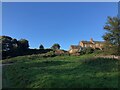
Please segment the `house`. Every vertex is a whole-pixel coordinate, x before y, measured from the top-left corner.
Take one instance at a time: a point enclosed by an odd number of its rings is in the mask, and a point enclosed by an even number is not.
[[[77,45],[71,45],[70,48],[69,53],[75,53],[80,51],[81,50],[81,46]]]
[[[102,50],[103,48],[103,46],[104,42],[102,41],[94,41],[91,37],[90,41],[82,41],[78,44],[82,47],[87,47],[85,48],[90,47],[94,49],[98,49]]]
[[[70,48],[69,53],[75,53],[79,52],[82,48],[86,48],[90,47],[94,49],[98,49],[102,50],[103,48],[103,46],[104,42],[102,41],[94,41],[91,37],[90,41],[82,41],[78,44],[80,45],[71,45]]]

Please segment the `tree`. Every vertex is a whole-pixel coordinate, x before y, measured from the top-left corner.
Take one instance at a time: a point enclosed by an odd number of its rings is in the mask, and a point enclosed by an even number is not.
[[[18,43],[17,39],[13,39],[11,40],[12,44],[12,48],[13,50],[17,50],[18,48]]]
[[[57,43],[53,44],[54,45],[50,48],[54,50],[60,49],[60,45]]]
[[[24,39],[18,40],[17,42],[17,39],[12,38],[8,36],[0,36],[0,43],[2,43],[2,51],[12,51],[18,49],[18,48],[24,50],[24,49],[28,49],[29,47],[29,45],[28,40]]]
[[[18,39],[18,45],[19,49],[24,50],[29,49],[29,45],[28,40],[24,39],[20,39],[19,41]]]
[[[41,44],[39,47],[39,49],[44,49],[44,46]]]
[[[105,44],[107,48],[112,50],[114,54],[120,54],[120,18],[116,17],[108,17],[108,19],[106,25],[105,24],[104,29],[108,32],[106,32],[104,36],[103,34],[103,39],[105,40]]]
[[[28,40],[24,39],[19,40],[12,38],[8,36],[0,36],[0,47],[1,51],[0,49],[0,55],[2,52],[2,58],[7,58],[8,56],[11,57],[21,55],[27,54],[29,51],[30,50],[26,50],[30,47],[29,46]]]
[[[0,43],[2,43],[2,51],[7,51],[12,50],[12,41],[11,43],[12,39],[12,38],[8,36],[0,36],[0,40],[1,42]]]

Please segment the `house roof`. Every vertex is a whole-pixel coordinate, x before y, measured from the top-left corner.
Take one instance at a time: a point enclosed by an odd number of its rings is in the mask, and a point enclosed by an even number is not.
[[[81,41],[82,43],[87,44],[94,44],[92,42],[88,41]],[[92,41],[95,43],[104,43],[104,41]]]
[[[94,44],[92,42],[88,41],[81,41],[82,43],[87,44]]]
[[[78,49],[82,46],[74,45],[69,46],[72,48],[70,49]]]
[[[104,43],[104,41],[93,41],[96,43]]]

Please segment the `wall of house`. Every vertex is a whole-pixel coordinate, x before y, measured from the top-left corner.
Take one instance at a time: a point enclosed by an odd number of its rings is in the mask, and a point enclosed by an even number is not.
[[[104,44],[99,43],[93,44],[85,44],[81,42],[80,45],[82,47],[90,47],[95,49],[96,48],[100,48],[101,49],[103,45]]]
[[[78,52],[78,49],[73,49],[69,50],[69,53],[74,53]]]
[[[83,47],[84,47],[84,45],[81,41],[80,43],[80,46]]]

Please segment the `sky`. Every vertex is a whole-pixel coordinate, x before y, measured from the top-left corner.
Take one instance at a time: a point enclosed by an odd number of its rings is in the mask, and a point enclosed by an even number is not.
[[[28,40],[29,42],[30,48],[39,48],[40,44],[44,44],[42,45],[46,48],[50,48],[54,43],[56,43],[60,44],[62,50],[63,49],[68,50],[70,47],[70,45],[78,45],[78,43],[82,40],[87,40],[89,41],[91,37],[92,39],[98,41],[103,41],[102,36],[105,32],[106,31],[102,28],[105,26],[107,19],[108,16],[117,16],[118,12],[118,3],[112,2],[95,2],[75,2],[77,3],[71,2],[60,2],[62,3],[58,2],[57,3],[53,2],[26,2],[15,2],[10,3],[6,2],[2,3],[2,35],[6,35],[19,40],[19,39],[23,38]]]

